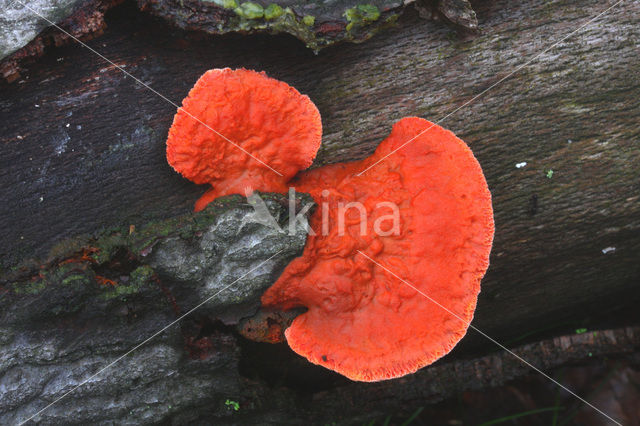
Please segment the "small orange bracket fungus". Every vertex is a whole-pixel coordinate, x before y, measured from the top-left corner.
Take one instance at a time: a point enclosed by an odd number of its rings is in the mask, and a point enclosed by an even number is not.
[[[373,381],[394,378],[414,372],[447,354],[464,336],[473,317],[481,280],[488,266],[494,231],[491,195],[479,164],[466,144],[451,132],[420,118],[401,119],[371,157],[358,162],[332,165],[305,172],[293,183],[298,191],[310,193],[319,206],[311,218],[311,226],[316,234],[309,236],[303,255],[290,263],[277,281],[262,297],[263,305],[287,310],[303,306],[309,310],[296,318],[284,334],[292,349],[312,362],[336,371],[352,380]],[[380,162],[374,164],[411,140],[411,142]]]
[[[321,143],[322,128],[320,114],[311,100],[286,83],[268,77],[263,73],[243,69],[233,70],[226,68],[209,70],[198,80],[187,96],[174,118],[167,141],[167,160],[174,169],[188,179],[198,184],[211,184],[212,188],[197,201],[195,211],[201,210],[214,199],[227,194],[244,193],[244,188],[249,187],[259,191],[286,192],[288,182],[297,172],[310,166]]]

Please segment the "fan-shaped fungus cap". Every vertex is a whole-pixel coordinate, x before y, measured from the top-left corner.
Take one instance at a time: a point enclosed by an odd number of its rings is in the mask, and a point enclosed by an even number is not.
[[[402,376],[430,364],[450,351],[465,334],[474,312],[482,278],[487,268],[494,230],[491,196],[480,166],[466,144],[449,131],[420,118],[405,118],[394,125],[392,132],[371,157],[359,162],[327,166],[304,173],[295,184],[299,191],[309,192],[320,206],[312,216],[311,225],[317,235],[310,236],[302,256],[291,262],[278,280],[262,297],[263,305],[287,309],[305,305],[309,310],[295,319],[285,333],[290,348],[312,362],[336,371],[353,380],[374,381]],[[362,233],[360,211],[354,207],[347,211],[343,234],[340,230],[340,215],[348,202],[360,202],[366,210],[366,230]],[[429,127],[423,134],[360,176],[356,175]],[[383,202],[393,203],[399,207],[399,228],[394,233],[390,205]],[[455,314],[451,314],[397,278],[395,274]],[[328,232],[322,232],[322,212],[329,217]],[[392,274],[360,254],[359,250],[394,273]]]
[[[311,100],[286,83],[268,77],[263,73],[243,69],[233,70],[227,68],[209,70],[197,81],[175,116],[167,141],[167,158],[170,165],[185,177],[198,184],[210,184],[214,187],[196,203],[196,211],[203,209],[210,201],[220,196],[235,193],[243,193],[246,187],[261,191],[286,192],[287,183],[297,172],[310,166],[320,145],[322,130],[320,114]]]

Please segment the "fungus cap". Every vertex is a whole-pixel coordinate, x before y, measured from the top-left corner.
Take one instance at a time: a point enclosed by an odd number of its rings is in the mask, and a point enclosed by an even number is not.
[[[227,68],[210,70],[203,74],[191,90],[176,114],[167,139],[167,160],[174,169],[188,179],[198,184],[211,184],[212,188],[196,203],[196,211],[200,210],[216,197],[233,193],[243,193],[246,187],[261,191],[286,192],[288,182],[297,172],[310,166],[321,143],[322,128],[320,114],[311,100],[286,83],[267,77],[265,73],[243,69],[233,70]]]
[[[293,260],[277,281],[262,297],[263,305],[285,309],[304,306],[309,310],[296,318],[285,333],[288,343],[292,349],[312,362],[336,371],[352,380],[373,381],[393,378],[414,372],[448,353],[465,334],[472,319],[482,278],[488,266],[494,231],[491,195],[479,164],[466,144],[449,131],[420,118],[411,117],[400,120],[372,156],[359,162],[331,165],[306,172],[295,182],[297,191],[309,192],[319,205],[310,221],[316,235],[310,236],[302,256]],[[344,206],[351,202],[360,202],[366,211],[366,232],[362,232],[360,211],[355,207],[345,213]],[[414,140],[361,175],[355,175],[415,137]],[[395,274],[455,314],[451,314],[397,278]],[[394,231],[392,204],[398,205],[398,229]],[[392,274],[360,254],[358,249],[394,273]],[[323,211],[329,217],[327,233],[322,229]],[[340,230],[341,213],[345,215],[343,231]]]

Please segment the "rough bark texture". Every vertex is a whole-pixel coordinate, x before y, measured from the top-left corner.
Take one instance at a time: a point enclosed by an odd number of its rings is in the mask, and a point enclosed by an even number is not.
[[[537,52],[580,26],[614,2],[528,1],[516,3],[502,1],[475,3],[481,33],[471,38],[459,37],[446,26],[405,15],[388,35],[361,44],[327,48],[317,56],[288,36],[206,37],[173,30],[126,5],[113,13],[107,33],[89,44],[177,104],[205,69],[230,66],[259,69],[298,88],[317,104],[323,117],[324,137],[317,165],[363,158],[386,136],[394,120],[413,114],[440,122],[470,144],[484,170],[493,195],[497,230],[489,273],[484,280],[474,325],[501,341],[588,324],[596,326],[637,321],[640,237],[640,131],[639,2],[626,1],[519,70]],[[186,213],[203,190],[179,178],[164,161],[164,143],[175,108],[85,49],[75,45],[52,50],[13,84],[1,83],[0,120],[3,130],[0,140],[0,227],[3,236],[0,248],[5,277],[26,257],[44,257],[55,243],[69,236],[93,233],[112,226],[141,228],[147,222]],[[328,407],[341,418],[323,418],[319,421],[360,421],[393,406],[449,396],[456,389],[500,383],[526,371],[518,365],[495,371],[484,367],[498,358],[460,359],[481,354],[488,346],[472,332],[445,362],[404,379],[372,385],[348,383],[291,355],[285,346],[247,342],[233,330],[214,322],[199,337],[213,336],[214,355],[202,360],[191,360],[179,334],[167,335],[141,352],[157,374],[147,381],[118,383],[123,392],[145,391],[145,386],[174,386],[172,376],[204,380],[200,392],[176,403],[162,396],[144,406],[157,406],[152,415],[179,422],[209,416],[232,423],[259,419],[274,422],[311,416]],[[135,343],[125,327],[138,327],[140,337],[153,332],[176,315],[170,308],[144,304],[138,319],[110,328],[93,326],[112,312],[105,308],[83,328],[87,334],[74,333],[75,322],[56,322],[57,334],[75,336],[83,350],[61,361],[47,352],[49,346],[32,341],[33,364],[50,366],[50,371],[25,399],[43,396],[29,407],[41,406],[79,377],[68,378],[71,359],[93,365],[93,372]],[[583,351],[570,340],[557,341],[551,350],[531,347],[522,353],[544,368],[568,361],[560,355]],[[105,382],[92,385],[49,414],[51,423],[85,403],[81,398],[103,398],[96,405],[109,403]],[[110,418],[143,422],[148,413],[139,400],[104,418],[93,412],[77,419],[100,421]],[[594,346],[621,353],[637,346],[637,332],[618,331],[607,341],[594,340]],[[4,370],[2,392],[12,392],[22,373]],[[228,410],[224,400],[241,400],[241,411]],[[138,364],[124,359],[120,368],[132,374]],[[84,354],[96,346],[104,348],[105,356]],[[36,338],[43,319],[32,318]],[[70,343],[51,343],[57,354]],[[496,355],[505,364],[508,354]]]
[[[251,221],[252,208],[239,196],[221,198],[209,205],[205,211],[151,224],[139,230],[133,228],[109,231],[95,239],[68,241],[58,246],[44,265],[20,268],[0,282],[0,424],[15,424],[26,420],[49,403],[86,381],[72,397],[46,411],[41,420],[46,423],[67,422],[72,411],[77,422],[96,422],[117,419],[124,422],[147,422],[173,416],[193,405],[205,405],[217,401],[210,387],[214,384],[222,391],[238,390],[239,372],[237,365],[239,346],[230,326],[255,313],[262,294],[292,258],[301,254],[306,240],[306,228],[300,225],[284,232]],[[285,196],[267,193],[263,199],[278,223],[286,222],[289,216]],[[127,366],[118,365],[103,374],[101,370],[110,363],[116,363],[133,347]],[[175,317],[182,317],[197,307],[197,312],[178,323]],[[135,348],[151,336],[158,337],[147,345]],[[164,331],[164,326],[173,322],[179,324]],[[307,195],[297,201],[311,203]]]
[[[404,2],[396,0],[381,0],[360,4],[347,1],[306,1],[284,0],[272,2],[261,0],[245,2],[233,0],[137,0],[138,7],[142,10],[165,19],[171,24],[185,30],[199,31],[210,34],[241,33],[287,33],[295,36],[316,52],[325,47],[342,41],[363,42],[382,30],[393,26],[408,4],[414,4],[424,18],[437,20],[442,19],[458,28],[473,31],[477,29],[477,18],[468,0],[409,0]],[[27,6],[20,1],[0,0],[0,75],[10,82],[19,78],[22,67],[29,60],[42,55],[46,47],[52,44],[60,46],[73,40],[68,34],[85,41],[101,33],[105,26],[104,13],[124,0],[47,0],[31,1]],[[53,23],[62,28],[66,33],[52,27]]]
[[[390,27],[397,20],[405,5],[401,0],[378,0],[356,5],[349,1],[325,1],[321,0],[307,1],[284,0],[273,3],[265,0],[246,2],[234,0],[215,0],[211,1],[189,0],[178,2],[167,0],[138,0],[141,9],[163,18],[183,29],[203,31],[212,34],[222,34],[230,32],[253,32],[288,33],[298,38],[315,51],[343,40],[358,42],[366,40],[382,29]]]
[[[0,4],[1,11],[0,20],[1,27],[0,34],[0,75],[10,82],[14,81],[20,77],[21,65],[34,58],[43,55],[45,48],[52,45],[59,46],[72,41],[72,37],[81,38],[86,40],[101,33],[105,26],[104,13],[110,8],[122,2],[122,0],[50,0],[30,1],[27,6],[23,2],[4,0]],[[50,26],[53,22],[65,30],[68,34]]]

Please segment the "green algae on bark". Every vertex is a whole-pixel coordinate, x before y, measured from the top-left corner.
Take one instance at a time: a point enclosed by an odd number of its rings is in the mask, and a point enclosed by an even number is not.
[[[183,0],[182,2],[138,0],[138,4],[141,8],[172,22],[180,28],[202,31],[213,34],[221,34],[231,32],[248,32],[287,33],[295,36],[316,52],[329,45],[343,40],[358,42],[366,40],[381,30],[394,24],[397,18],[407,3],[397,0],[376,0],[370,3],[357,3],[340,0],[332,2],[321,0],[306,2],[297,2],[290,0],[281,0],[276,3],[259,0],[247,2],[232,0]]]
[[[256,308],[261,294],[268,287],[291,259],[303,252],[307,231],[303,223],[297,223],[293,230],[274,229],[249,220],[253,210],[244,197],[234,195],[220,198],[201,212],[149,223],[138,228],[134,226],[113,228],[93,237],[77,238],[62,242],[52,249],[49,258],[43,263],[32,261],[16,268],[0,277],[0,288],[3,292],[0,307],[11,300],[39,297],[46,293],[39,311],[52,313],[73,311],[73,307],[69,300],[83,299],[126,302],[129,298],[162,286],[171,293],[178,305],[187,309],[216,294],[203,311],[226,322],[233,323]],[[290,214],[286,196],[278,194],[260,194],[274,218],[285,228]],[[295,215],[304,206],[313,202],[307,194],[297,194]],[[163,304],[167,298],[159,292]]]
[[[239,0],[137,0],[137,6],[142,10],[161,17],[183,29],[199,31],[211,34],[264,32],[273,34],[285,32],[296,37],[317,53],[321,49],[340,41],[363,42],[386,28],[393,26],[408,5],[414,5],[425,19],[441,19],[455,26],[474,31],[478,29],[476,16],[468,0],[377,0],[367,3],[348,2],[343,0],[315,0],[308,2],[298,2],[291,0],[279,0],[276,4],[263,0],[243,2]],[[31,57],[40,56],[53,37],[57,46],[73,39],[69,37],[56,38],[57,29],[49,27],[34,16],[24,16],[24,11],[17,9],[3,13],[11,21],[5,32],[20,34],[14,41],[0,45],[0,74],[11,83],[19,78],[22,62]],[[103,14],[123,0],[65,0],[60,3],[52,0],[41,0],[42,8],[50,10],[52,21],[69,30],[76,37],[99,33],[104,26]]]

